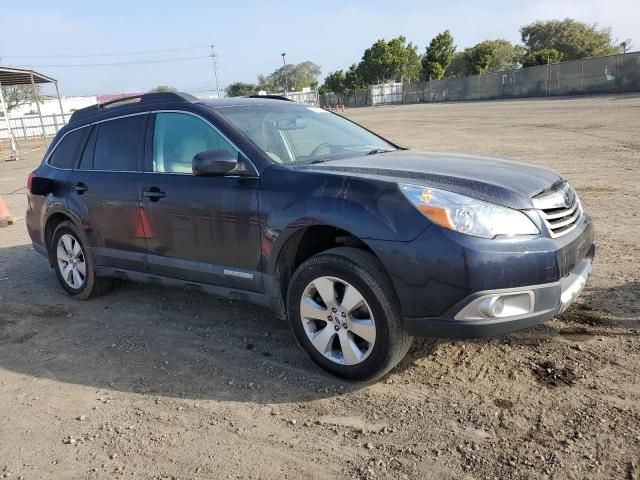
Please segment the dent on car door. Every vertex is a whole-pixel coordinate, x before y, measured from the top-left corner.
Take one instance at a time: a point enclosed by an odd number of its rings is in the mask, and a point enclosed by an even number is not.
[[[158,112],[152,120],[148,142],[151,152],[147,159],[142,183],[143,211],[149,249],[148,261],[151,272],[180,279],[253,291],[262,291],[262,278],[260,272],[260,234],[258,218],[258,178],[247,170],[246,161],[234,146],[207,122],[195,115],[177,112]],[[227,175],[213,176],[194,176],[191,170],[193,156],[203,151],[225,149],[241,158],[239,168]]]
[[[148,115],[142,114],[110,120],[94,125],[83,150],[78,168],[71,173],[69,180],[71,188],[70,201],[83,219],[83,228],[88,236],[97,265],[140,271],[146,269],[146,241],[141,219],[140,208],[139,186],[144,152],[144,134]]]

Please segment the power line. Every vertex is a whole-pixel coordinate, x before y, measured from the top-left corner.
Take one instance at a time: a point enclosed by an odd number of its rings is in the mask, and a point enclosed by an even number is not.
[[[52,54],[34,55],[2,55],[1,58],[80,58],[103,57],[125,56],[132,55],[150,54],[157,53],[165,53],[209,48],[208,44],[199,46],[168,49],[156,50],[135,51],[131,52],[111,53],[80,54],[58,54],[50,55]]]
[[[211,55],[201,55],[203,56],[183,57],[153,60],[146,60],[122,62],[100,63],[65,64],[28,64],[16,65],[22,67],[34,68],[69,67],[93,67],[112,66],[133,65],[148,64],[165,63],[185,61],[208,58],[211,58]]]

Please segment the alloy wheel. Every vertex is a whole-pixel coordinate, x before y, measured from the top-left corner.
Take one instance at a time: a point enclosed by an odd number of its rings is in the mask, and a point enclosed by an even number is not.
[[[87,274],[85,256],[80,243],[76,238],[69,234],[64,234],[59,238],[57,246],[56,256],[60,273],[67,286],[76,290],[80,289],[85,283]]]
[[[352,285],[345,281],[335,277],[323,276],[315,279],[308,284],[303,293],[300,303],[300,316],[306,334],[312,345],[326,358],[338,364],[351,366],[363,362],[370,354],[374,346],[376,338],[376,328],[373,314],[363,295]]]

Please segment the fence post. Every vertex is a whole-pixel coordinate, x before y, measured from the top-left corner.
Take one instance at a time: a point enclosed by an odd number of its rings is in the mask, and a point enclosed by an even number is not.
[[[3,114],[3,118],[6,123],[9,136],[10,144],[12,152],[12,158],[17,160],[18,156],[17,147],[17,143],[15,139],[11,125],[8,111],[2,90],[2,86],[0,83],[0,105],[2,109]]]
[[[583,93],[585,92],[582,92],[583,88],[584,67],[584,61],[582,58],[581,63],[581,68],[580,83],[580,87],[581,93]]]
[[[23,134],[23,138],[26,139],[27,139],[27,132],[24,123],[24,118],[22,117],[20,117],[20,121],[21,127]]]
[[[40,121],[43,137],[44,142],[48,147],[48,142],[45,128],[42,116],[42,112],[40,106],[40,100],[38,92],[35,83],[34,78],[32,73],[30,77],[36,104]]]
[[[550,67],[549,56],[548,59],[545,78],[546,88],[546,96],[550,95],[549,94],[549,85],[550,71]]]

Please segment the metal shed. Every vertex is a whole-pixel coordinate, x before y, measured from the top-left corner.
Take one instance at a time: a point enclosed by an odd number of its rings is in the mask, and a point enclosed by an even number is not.
[[[37,108],[43,135],[46,142],[46,133],[40,106],[40,100],[36,84],[54,83],[61,112],[64,120],[64,112],[58,86],[57,80],[35,71],[31,70],[0,66],[0,108],[3,113],[11,141],[12,159],[17,159],[18,155],[18,149],[17,144],[9,119],[8,111],[2,90],[3,87],[22,85],[31,85],[34,90]]]

